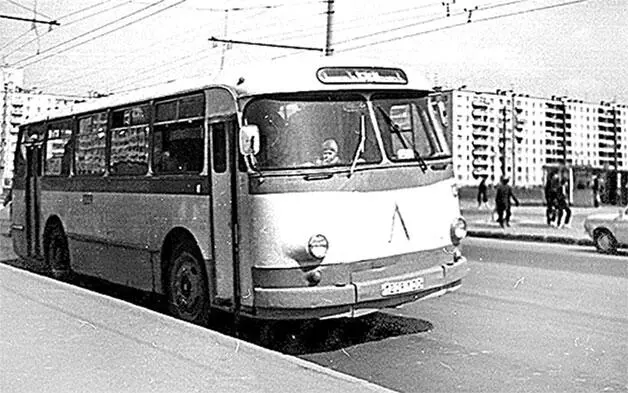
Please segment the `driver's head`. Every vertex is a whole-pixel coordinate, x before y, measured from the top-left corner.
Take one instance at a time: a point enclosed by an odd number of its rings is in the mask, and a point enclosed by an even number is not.
[[[323,142],[322,148],[323,146],[323,161],[325,162],[329,162],[336,158],[338,153],[338,146],[335,140],[332,139],[328,139]]]

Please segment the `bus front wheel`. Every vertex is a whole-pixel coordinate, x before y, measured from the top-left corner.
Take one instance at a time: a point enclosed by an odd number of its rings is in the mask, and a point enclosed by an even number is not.
[[[209,295],[207,277],[197,248],[185,241],[175,248],[170,259],[167,275],[167,305],[169,313],[175,317],[195,324],[206,325],[208,321],[209,313]]]
[[[71,274],[70,257],[67,238],[63,230],[56,226],[47,231],[47,233],[44,251],[46,266],[49,274],[54,278],[65,281],[70,279]]]

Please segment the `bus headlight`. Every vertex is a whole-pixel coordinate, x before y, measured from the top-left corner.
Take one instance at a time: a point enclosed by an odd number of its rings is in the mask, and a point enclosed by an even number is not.
[[[329,246],[327,238],[323,234],[318,234],[310,237],[307,247],[308,252],[313,258],[318,259],[323,259],[326,255]]]
[[[464,239],[467,235],[467,223],[462,217],[458,217],[451,225],[450,232],[451,240],[453,245],[459,245],[462,239]]]

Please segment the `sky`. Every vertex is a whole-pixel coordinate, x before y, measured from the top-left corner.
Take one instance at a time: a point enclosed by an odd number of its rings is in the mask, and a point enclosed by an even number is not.
[[[393,60],[401,65],[418,68],[437,86],[482,91],[505,89],[538,97],[565,96],[590,102],[614,101],[628,104],[628,0],[335,0],[331,27],[334,55]],[[116,94],[177,79],[218,74],[220,70],[285,57],[298,58],[320,52],[241,45],[226,46],[208,41],[211,36],[235,40],[323,48],[326,42],[327,2],[322,0],[0,0],[0,15],[59,22],[59,27],[0,18],[0,64],[24,69],[26,87],[57,94],[84,95],[91,91]]]

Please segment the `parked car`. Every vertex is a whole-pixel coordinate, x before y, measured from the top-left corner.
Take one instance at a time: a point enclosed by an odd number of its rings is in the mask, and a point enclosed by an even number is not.
[[[615,253],[619,247],[628,247],[628,208],[621,208],[618,213],[593,214],[587,217],[584,224],[585,229],[591,238],[594,240],[596,248],[600,251],[606,253]]]

